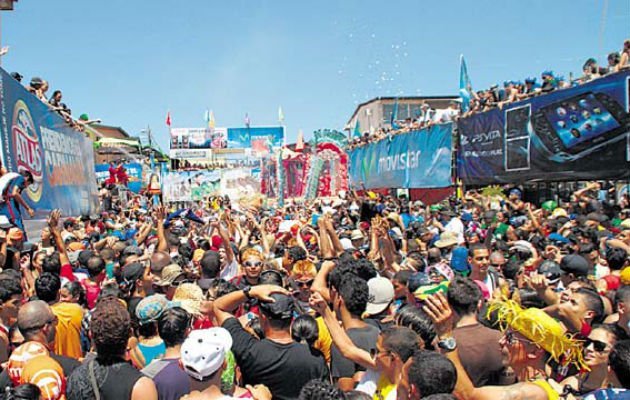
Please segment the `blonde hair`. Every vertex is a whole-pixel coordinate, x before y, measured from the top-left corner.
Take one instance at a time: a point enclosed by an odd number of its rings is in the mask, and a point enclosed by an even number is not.
[[[307,260],[300,260],[295,263],[292,269],[291,274],[294,278],[301,278],[305,277],[314,278],[317,274],[317,270],[315,266],[311,261]]]
[[[241,259],[243,260],[249,257],[256,257],[262,260],[264,258],[261,252],[258,250],[254,248],[247,248],[242,252]]]

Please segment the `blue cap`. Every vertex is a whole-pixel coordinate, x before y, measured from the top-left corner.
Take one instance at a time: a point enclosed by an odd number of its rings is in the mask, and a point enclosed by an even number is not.
[[[461,218],[462,222],[466,222],[467,223],[472,221],[473,219],[472,214],[467,212],[464,212],[461,216]]]
[[[453,248],[450,265],[452,270],[460,274],[467,275],[471,270],[470,266],[468,262],[468,252],[467,248],[459,246],[454,249]]]
[[[552,233],[548,236],[549,241],[558,242],[565,244],[569,243],[570,241],[569,239],[556,232]]]
[[[514,188],[512,189],[511,189],[509,193],[510,195],[514,194],[518,196],[520,198],[522,194],[522,193],[519,189],[515,188]]]

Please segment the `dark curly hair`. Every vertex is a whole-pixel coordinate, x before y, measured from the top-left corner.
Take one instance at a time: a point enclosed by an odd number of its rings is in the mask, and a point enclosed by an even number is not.
[[[367,259],[354,259],[343,262],[340,261],[336,267],[332,270],[328,276],[329,286],[338,291],[341,283],[346,274],[352,274],[359,277],[367,282],[370,279],[377,276],[377,271],[373,264]]]
[[[8,386],[4,394],[6,400],[37,400],[41,398],[41,392],[40,388],[36,385],[31,383],[25,383],[10,389]]]
[[[424,348],[428,350],[434,350],[433,342],[437,334],[436,333],[435,328],[431,319],[423,310],[411,305],[406,305],[397,311],[395,321],[397,326],[407,327],[411,329],[420,336],[424,343]]]
[[[307,258],[307,254],[305,250],[301,247],[297,246],[293,246],[286,249],[289,259],[290,257],[293,263],[294,263],[298,261],[304,260]]]
[[[313,379],[307,383],[302,388],[298,398],[300,400],[345,400],[345,397],[342,391],[332,385],[331,383],[317,379]]]
[[[92,313],[90,324],[90,329],[97,352],[97,357],[101,363],[105,363],[117,361],[125,354],[130,333],[131,323],[130,316],[125,306],[115,297],[108,296],[103,298],[98,301]]]
[[[48,303],[54,302],[57,298],[61,287],[61,281],[58,275],[48,272],[43,272],[40,277],[36,279],[35,284],[35,291],[38,298]]]
[[[369,290],[367,282],[354,274],[346,274],[343,278],[339,287],[338,291],[344,303],[346,308],[350,314],[356,317],[360,317],[363,312],[365,312],[369,298]]]

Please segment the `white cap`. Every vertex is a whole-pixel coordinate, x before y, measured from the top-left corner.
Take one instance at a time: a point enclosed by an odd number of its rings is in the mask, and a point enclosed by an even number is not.
[[[339,239],[343,249],[346,250],[350,250],[355,249],[354,245],[352,243],[351,239],[345,238]]]
[[[375,277],[368,280],[369,298],[366,309],[366,313],[370,315],[377,315],[387,308],[394,298],[394,288],[392,283],[389,279],[382,277]]]
[[[203,330],[193,330],[181,346],[181,364],[187,374],[195,379],[200,381],[210,376],[220,369],[226,357],[226,353],[231,349],[232,343],[232,339],[230,334],[226,329],[217,327]]]

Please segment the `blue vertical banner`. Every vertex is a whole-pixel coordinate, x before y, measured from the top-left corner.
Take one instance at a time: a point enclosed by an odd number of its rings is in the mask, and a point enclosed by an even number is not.
[[[36,181],[22,194],[26,201],[41,217],[44,213],[57,208],[61,209],[65,215],[79,215],[98,211],[98,201],[94,165],[93,143],[83,133],[73,130],[59,114],[26,90],[23,86],[0,68],[0,122],[3,164],[10,171],[18,172],[24,170],[30,171]]]
[[[363,186],[368,189],[389,188],[436,188],[447,187],[451,185],[452,123],[440,125],[435,125],[430,128],[397,135],[390,140],[384,140],[354,149],[350,153],[349,172],[350,186],[355,189],[359,189]]]
[[[467,66],[463,54],[460,57],[460,72],[459,93],[461,100],[461,108],[462,112],[468,112],[471,95],[472,88],[470,80],[467,69]]]

